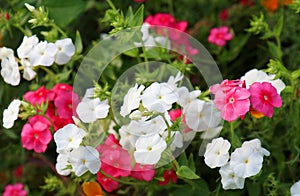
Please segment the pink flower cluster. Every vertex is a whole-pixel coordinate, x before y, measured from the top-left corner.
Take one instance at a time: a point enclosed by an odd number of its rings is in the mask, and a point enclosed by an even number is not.
[[[158,34],[165,36],[169,36],[168,37],[171,41],[171,47],[180,51],[183,53],[187,53],[191,55],[194,55],[198,53],[198,50],[192,47],[187,38],[187,36],[184,36],[182,32],[186,32],[188,25],[187,21],[176,21],[176,20],[171,14],[167,13],[156,13],[158,14],[148,16],[145,20],[144,22],[156,27],[155,28]],[[185,51],[181,51],[183,47],[184,49],[185,47]],[[170,28],[165,28],[165,27],[169,27]]]
[[[24,188],[24,185],[21,183],[16,183],[14,184],[10,184],[6,186],[4,192],[3,191],[3,196],[27,196],[27,192]]]
[[[24,96],[24,100],[35,106],[48,103],[48,107],[45,116],[36,115],[28,119],[28,122],[24,125],[22,129],[21,136],[22,145],[25,149],[32,150],[38,153],[45,152],[48,145],[52,139],[52,135],[51,130],[55,131],[70,123],[74,123],[72,118],[73,114],[75,116],[77,115],[72,113],[79,102],[79,97],[73,90],[72,86],[65,84],[56,84],[51,90],[44,88],[44,85],[35,91],[31,91],[27,92]]]
[[[131,162],[131,158],[128,152],[122,148],[118,140],[111,133],[104,143],[104,144],[100,145],[97,149],[101,155],[101,170],[113,177],[118,178],[121,176],[124,177],[130,176],[139,180],[150,181],[152,180],[155,174],[155,170],[154,170],[152,165],[146,165],[136,164],[132,169]],[[118,188],[118,182],[115,181],[99,172],[97,175],[97,179],[98,181],[106,191],[110,192]]]
[[[250,109],[262,113],[263,115],[272,118],[274,111],[274,107],[279,108],[282,104],[282,100],[275,87],[271,83],[267,82],[256,82],[250,85],[249,89],[245,89],[245,83],[240,80],[229,80],[225,79],[221,84],[216,84],[210,87],[211,93],[215,95],[214,103],[215,103],[217,109],[221,111],[221,115],[223,119],[230,122],[235,120],[240,117],[244,118],[246,114]]]
[[[218,46],[225,46],[227,41],[231,40],[233,37],[232,33],[230,33],[229,28],[226,26],[222,26],[218,28],[212,28],[210,31],[210,35],[209,33],[208,40],[209,42]]]

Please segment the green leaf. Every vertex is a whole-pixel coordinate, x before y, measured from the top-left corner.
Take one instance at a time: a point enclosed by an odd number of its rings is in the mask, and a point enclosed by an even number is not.
[[[291,77],[292,75],[292,79],[296,79],[300,77],[300,69],[297,70],[292,72]]]
[[[282,31],[284,19],[284,17],[282,14],[278,21],[276,25],[274,27],[274,31],[273,29],[275,36],[279,37]]]
[[[268,41],[267,43],[269,48],[269,50],[272,56],[278,59],[281,59],[282,55],[282,52],[277,45],[272,42]]]
[[[77,29],[76,33],[76,37],[75,42],[76,53],[79,54],[82,52],[83,48],[82,40],[81,37],[80,33]]]
[[[179,165],[183,165],[188,166],[188,161],[185,151],[178,157],[178,161]]]
[[[195,163],[193,157],[193,153],[191,153],[189,157],[188,164],[189,168],[193,171],[195,172],[196,170]]]
[[[139,55],[139,51],[138,48],[134,48],[130,50],[129,50],[123,53],[126,55],[132,57],[137,57]]]
[[[138,26],[142,25],[144,18],[144,5],[141,5],[139,9],[138,9],[134,15],[133,19],[130,24],[131,28],[133,26]]]
[[[200,177],[196,174],[195,174],[193,170],[192,170],[188,167],[184,165],[180,167],[176,172],[176,173],[179,178],[192,179],[199,179]]]
[[[43,4],[48,10],[50,19],[54,19],[55,23],[61,27],[65,27],[66,26],[79,16],[85,9],[87,4],[84,1],[80,0],[43,0]]]
[[[18,135],[15,133],[10,129],[11,130],[3,130],[3,133],[8,137],[12,139],[18,139]]]

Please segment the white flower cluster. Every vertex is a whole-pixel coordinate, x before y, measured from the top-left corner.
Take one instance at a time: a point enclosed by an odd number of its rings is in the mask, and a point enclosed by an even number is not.
[[[151,25],[147,23],[143,23],[141,27],[141,31],[143,35],[142,34],[142,39],[143,43],[139,42],[135,42],[134,44],[136,47],[140,47],[145,46],[146,50],[147,50],[153,47],[165,47],[168,49],[170,49],[170,40],[169,40],[165,37],[161,36],[157,36],[151,35],[150,29],[151,27]]]
[[[167,148],[166,138],[167,139],[173,138],[171,149],[180,148],[183,146],[184,141],[193,139],[195,132],[209,132],[209,134],[205,133],[205,137],[214,137],[222,129],[218,126],[221,121],[220,113],[215,109],[212,102],[206,102],[196,98],[202,93],[199,89],[191,92],[185,87],[178,87],[178,82],[184,78],[179,72],[175,77],[171,76],[167,82],[163,82],[161,83],[155,82],[146,88],[144,85],[135,84],[135,86],[129,89],[124,98],[120,113],[125,118],[128,114],[131,121],[127,124],[122,126],[119,131],[120,135],[120,143],[124,149],[130,150],[134,151],[134,157],[136,161],[141,164],[155,164],[160,160],[162,152]],[[188,131],[186,133],[182,130],[168,130],[168,127],[171,127],[172,123],[170,119],[169,111],[175,103],[182,107],[183,115],[186,121]]]
[[[54,43],[49,43],[46,41],[40,41],[36,35],[29,37],[25,36],[21,44],[17,50],[17,53],[20,60],[19,62],[23,67],[23,78],[29,81],[33,79],[37,75],[33,68],[37,66],[50,66],[54,63],[61,65],[66,64],[71,58],[75,52],[75,47],[70,38],[58,40]],[[13,86],[17,86],[20,82],[20,75],[18,63],[14,55],[14,51],[9,48],[4,47],[0,48],[1,70],[1,74],[5,82]]]
[[[254,176],[259,173],[262,167],[263,160],[263,156],[269,156],[270,152],[265,149],[261,147],[261,143],[259,139],[255,139],[248,141],[244,142],[240,148],[236,148],[229,157],[229,150],[231,145],[229,141],[225,140],[221,137],[213,140],[207,146],[206,151],[204,155],[206,165],[212,168],[221,167],[219,171],[222,178],[221,182],[224,190],[233,189],[244,189],[244,184],[245,178],[249,177]]]
[[[99,98],[93,98],[94,96],[94,88],[90,88],[88,89],[87,89],[85,94],[83,98],[79,104],[77,106],[76,111],[81,121],[85,122],[86,123],[90,123],[94,122],[98,119],[100,119],[105,118],[108,114],[110,106],[109,107],[108,100],[101,101]]]
[[[80,128],[73,124],[69,124],[55,132],[54,136],[54,140],[57,147],[57,151],[59,154],[57,158],[56,168],[57,172],[61,175],[68,175],[72,172],[74,172],[76,176],[82,176],[85,172],[89,171],[94,174],[95,174],[99,171],[101,164],[100,160],[100,156],[97,150],[90,146],[85,146],[81,145],[83,138],[88,134],[84,130]]]
[[[4,110],[3,115],[3,127],[7,128],[8,129],[12,128],[14,124],[15,120],[17,120],[21,103],[23,102],[17,99],[14,99],[10,104],[7,109]]]

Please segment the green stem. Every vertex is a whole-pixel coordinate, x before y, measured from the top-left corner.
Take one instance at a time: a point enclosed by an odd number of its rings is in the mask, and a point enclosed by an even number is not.
[[[66,33],[58,26],[54,23],[51,23],[51,26],[57,30],[63,37],[67,38],[68,37]]]
[[[44,71],[50,75],[53,79],[54,80],[56,80],[56,76],[54,72],[53,72],[47,68],[43,66],[39,66],[39,68],[43,69]]]
[[[32,35],[31,34],[25,30],[22,26],[18,25],[13,25],[20,30],[24,35],[28,37]]]
[[[107,177],[115,181],[123,184],[132,185],[145,185],[145,183],[139,182],[126,181],[121,179],[116,178],[108,174],[102,170],[100,170],[100,174],[101,173]]]
[[[232,144],[235,145],[235,138],[234,131],[233,122],[231,122],[230,125],[231,139]]]

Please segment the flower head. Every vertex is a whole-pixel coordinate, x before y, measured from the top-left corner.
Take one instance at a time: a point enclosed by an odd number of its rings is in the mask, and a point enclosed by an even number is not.
[[[79,101],[79,96],[75,93],[72,91],[68,91],[66,92],[60,93],[60,95],[55,98],[54,103],[57,109],[56,111],[60,117],[65,118],[72,118],[70,117],[77,115],[73,113],[73,112],[77,106]]]
[[[59,64],[57,65],[62,65],[67,63],[75,53],[75,47],[71,39],[69,38],[64,38],[66,39],[58,40],[55,43],[55,44],[58,50],[55,56],[55,63]]]
[[[17,86],[20,82],[20,74],[18,65],[17,61],[16,61],[14,56],[7,58],[3,58],[1,62],[1,75],[6,83],[10,84],[13,86]]]
[[[30,58],[30,63],[34,66],[42,65],[43,66],[50,66],[54,63],[56,52],[57,54],[58,49],[56,45],[52,43],[48,43],[47,41],[42,41],[44,42],[40,42],[34,46],[34,47],[30,53],[29,60]]]
[[[143,85],[138,86],[138,84],[135,84],[135,86],[129,89],[129,90],[126,95],[125,95],[123,104],[121,107],[121,109],[120,114],[124,117],[130,113],[133,110],[139,107],[139,106],[141,99],[141,93],[145,88],[145,86]]]
[[[3,127],[7,128],[8,129],[12,127],[13,127],[15,119],[16,120],[17,120],[19,112],[20,104],[21,106],[21,101],[17,99],[14,99],[10,104],[7,109],[4,110],[3,115]]]
[[[119,183],[106,176],[99,172],[97,174],[97,180],[105,190],[105,191],[110,192],[114,191],[114,190],[118,189],[118,187]]]
[[[16,184],[12,184],[6,185],[3,193],[3,196],[27,196],[27,192],[24,188],[24,185],[21,183],[14,183]]]
[[[233,169],[230,165],[231,164],[227,164],[223,166],[222,166],[219,172],[221,175],[221,180],[222,186],[224,190],[233,189],[243,189],[244,187],[245,178],[237,176]]]
[[[270,83],[266,82],[258,83],[260,82],[255,82],[250,86],[249,90],[251,94],[250,100],[253,108],[257,111],[263,113],[265,116],[272,117],[274,112],[274,107],[279,108],[277,107],[281,107],[282,103],[282,99],[281,98],[277,92],[276,88],[271,85]]]
[[[82,185],[82,189],[85,195],[88,196],[103,196],[103,192],[101,186],[96,182],[84,182]]]
[[[53,101],[55,96],[55,93],[54,93],[50,90],[44,88],[46,87],[42,86],[40,88],[35,91],[30,91],[26,93],[25,92],[24,99],[34,106],[37,104],[41,105],[41,104],[46,102],[47,101]]]
[[[41,116],[33,116],[35,117],[31,117],[28,121],[30,121],[24,125],[22,129],[21,136],[22,145],[25,149],[32,150],[33,150],[38,153],[45,152],[47,148],[48,143],[52,140],[52,135],[49,129],[49,128],[51,124],[50,123],[45,117]]]
[[[160,181],[157,183],[161,186],[164,186],[168,184],[170,181],[170,180],[174,183],[178,182],[177,181],[177,177],[178,178],[175,171],[173,170],[175,169],[170,169],[172,170],[167,170],[165,171],[163,176],[164,180],[165,181]]]
[[[38,44],[39,40],[37,36],[35,35],[34,35],[30,37],[25,36],[24,35],[23,40],[21,44],[17,50],[18,57],[22,59],[27,58],[31,57],[30,56],[30,54],[35,46]]]
[[[228,27],[226,26],[222,26],[218,28],[213,28],[210,30],[210,34],[208,38],[208,40],[209,42],[214,44],[218,46],[223,46],[225,45],[227,41],[231,40],[233,37],[233,36],[230,32]]]
[[[211,168],[221,167],[227,164],[227,162],[229,158],[229,151],[231,144],[226,140],[225,140],[221,137],[213,140],[212,141],[212,142],[207,145],[206,150],[204,155],[205,159],[205,163]]]
[[[137,163],[136,163],[131,173],[131,177],[132,177],[139,180],[150,181],[153,179],[156,171],[154,170],[153,165],[144,165]]]

